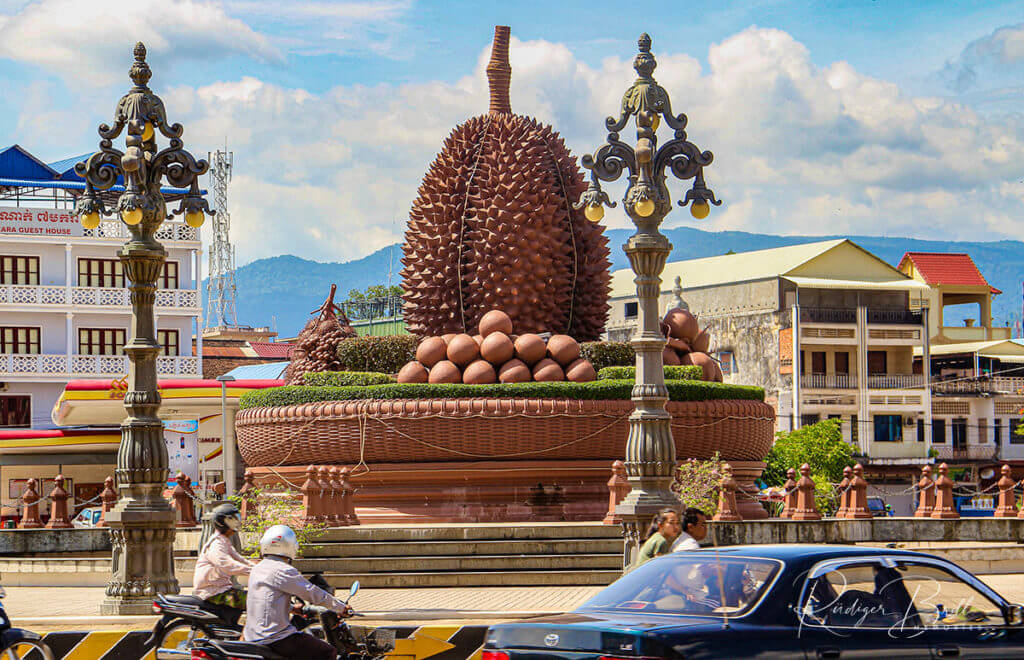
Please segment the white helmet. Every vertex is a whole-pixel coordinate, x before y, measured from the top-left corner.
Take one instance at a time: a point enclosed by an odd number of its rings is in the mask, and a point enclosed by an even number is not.
[[[260,555],[274,555],[286,557],[293,560],[297,555],[299,546],[297,536],[291,528],[285,525],[275,525],[266,530],[261,539],[260,544]]]

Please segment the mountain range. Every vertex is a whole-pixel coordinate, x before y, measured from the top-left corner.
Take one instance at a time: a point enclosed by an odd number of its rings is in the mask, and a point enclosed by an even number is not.
[[[400,269],[401,245],[393,244],[360,259],[347,262],[316,262],[288,254],[257,260],[238,268],[235,276],[237,292],[236,306],[239,323],[256,326],[271,325],[283,339],[297,335],[313,311],[322,304],[332,283],[338,284],[337,302],[343,300],[349,290],[387,283],[401,284]],[[668,260],[673,261],[720,255],[732,251],[737,253],[825,240],[833,238],[848,238],[894,266],[906,251],[951,252],[967,252],[990,283],[1005,293],[994,298],[993,315],[998,324],[1019,320],[1021,311],[1021,281],[1024,276],[1024,243],[1019,241],[971,242],[941,241],[896,237],[870,236],[787,236],[731,231],[713,232],[687,227],[664,230],[674,247]],[[607,231],[612,249],[612,269],[629,268],[628,260],[620,248],[633,230],[615,229]],[[957,317],[947,317],[947,323],[959,323]],[[976,315],[976,306],[973,312],[965,309],[964,316]]]

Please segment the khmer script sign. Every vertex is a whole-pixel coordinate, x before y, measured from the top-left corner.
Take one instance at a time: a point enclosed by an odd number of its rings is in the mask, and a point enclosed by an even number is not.
[[[18,207],[0,207],[0,234],[11,234],[25,236],[60,237],[80,237],[84,236],[84,230],[77,218],[70,210],[28,208]]]

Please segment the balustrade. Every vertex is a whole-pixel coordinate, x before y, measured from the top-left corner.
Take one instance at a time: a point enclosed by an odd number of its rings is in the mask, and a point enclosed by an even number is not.
[[[67,287],[62,286],[0,285],[0,304],[53,306],[96,307],[123,307],[127,313],[130,309],[129,290],[125,288],[71,287],[69,296]],[[194,289],[161,289],[157,291],[156,304],[157,308],[175,308],[198,309],[200,305],[199,291]]]
[[[128,372],[128,356],[121,356],[42,354],[0,354],[0,376],[21,375],[104,376],[121,376]],[[157,357],[157,370],[160,375],[171,375],[194,376],[199,375],[199,358],[192,356]]]

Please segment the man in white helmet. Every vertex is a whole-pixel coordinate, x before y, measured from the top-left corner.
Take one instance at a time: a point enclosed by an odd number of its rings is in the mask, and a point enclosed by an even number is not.
[[[265,532],[260,543],[260,553],[263,558],[251,571],[248,582],[247,615],[243,635],[245,641],[266,645],[276,653],[289,658],[300,658],[304,660],[336,660],[337,652],[331,645],[310,635],[301,633],[290,622],[291,596],[297,597],[310,604],[322,606],[346,616],[349,612],[347,604],[307,581],[291,563],[298,551],[298,540],[293,530],[286,525],[275,525]]]

